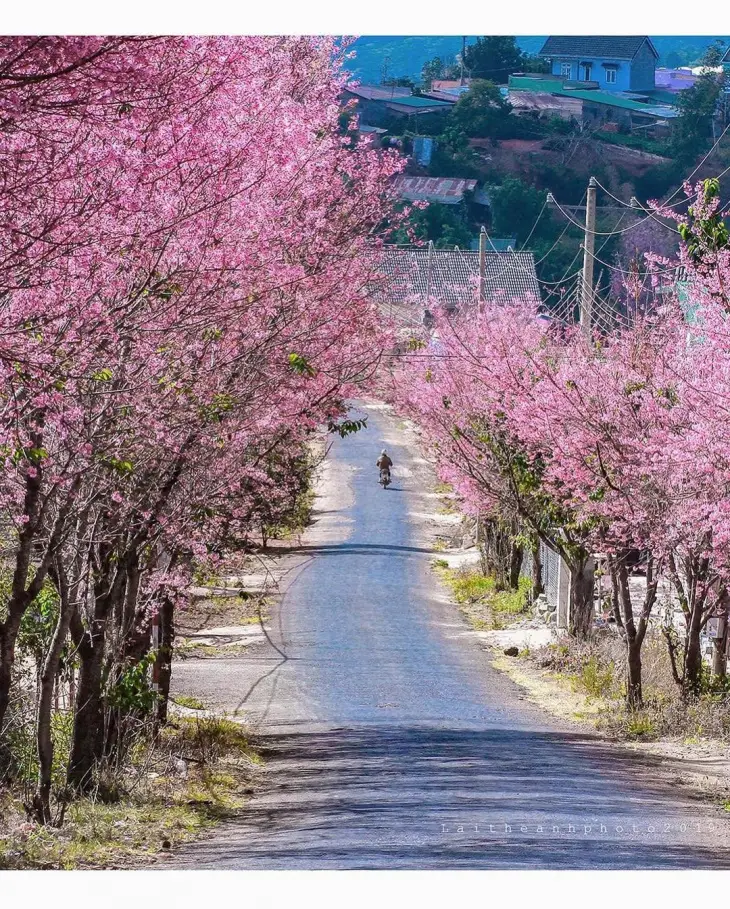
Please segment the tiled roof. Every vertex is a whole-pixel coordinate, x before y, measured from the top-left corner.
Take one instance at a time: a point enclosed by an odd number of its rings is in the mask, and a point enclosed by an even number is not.
[[[610,58],[632,60],[644,42],[648,42],[651,51],[658,59],[658,54],[652,43],[647,36],[549,36],[540,52],[539,56],[554,57]]]
[[[393,188],[403,198],[414,201],[422,201],[437,202],[445,204],[456,204],[463,199],[464,193],[475,189],[477,181],[457,178],[420,177],[402,175],[397,175],[392,182]]]
[[[435,249],[431,251],[429,268],[429,249],[421,247],[386,247],[380,269],[386,280],[377,291],[382,302],[397,305],[409,304],[422,307],[443,305],[449,308],[476,299],[479,275],[479,252],[470,250],[447,250]],[[533,254],[528,252],[486,252],[485,299],[493,301],[532,298],[541,299]]]

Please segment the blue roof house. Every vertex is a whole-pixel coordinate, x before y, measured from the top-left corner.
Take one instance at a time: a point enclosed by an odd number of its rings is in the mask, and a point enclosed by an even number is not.
[[[645,36],[550,36],[546,41],[539,54],[550,62],[552,74],[568,82],[582,83],[587,87],[616,92],[637,92],[653,90],[655,86],[655,72],[658,54],[649,37]]]

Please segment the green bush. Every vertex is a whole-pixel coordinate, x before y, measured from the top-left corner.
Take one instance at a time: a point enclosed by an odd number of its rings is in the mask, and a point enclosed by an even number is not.
[[[612,661],[603,667],[597,657],[592,655],[584,664],[578,676],[580,682],[591,697],[597,698],[610,697],[615,691],[615,667]]]

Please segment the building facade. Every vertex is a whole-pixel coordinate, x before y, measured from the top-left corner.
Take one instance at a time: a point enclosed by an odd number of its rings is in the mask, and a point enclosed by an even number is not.
[[[567,83],[587,84],[606,91],[620,92],[653,90],[655,86],[655,73],[658,54],[648,36],[552,36],[547,39],[539,54],[550,62],[552,74],[561,78]]]

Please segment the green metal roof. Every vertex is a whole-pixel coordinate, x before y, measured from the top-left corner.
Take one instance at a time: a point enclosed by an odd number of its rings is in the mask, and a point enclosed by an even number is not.
[[[396,104],[400,106],[407,106],[416,108],[431,107],[453,107],[452,102],[445,101],[417,96],[405,96],[401,97],[396,97],[388,99],[387,103],[392,104]]]
[[[646,96],[652,104],[667,104],[670,106],[676,107],[677,103],[677,94],[667,90],[655,88],[644,92],[636,92],[635,94],[642,96]]]
[[[638,113],[647,113],[660,117],[655,105],[650,105],[616,94],[594,89],[565,89],[561,79],[538,79],[512,74],[509,78],[509,88],[515,90],[549,93],[570,98],[575,98],[586,101],[634,111]]]

